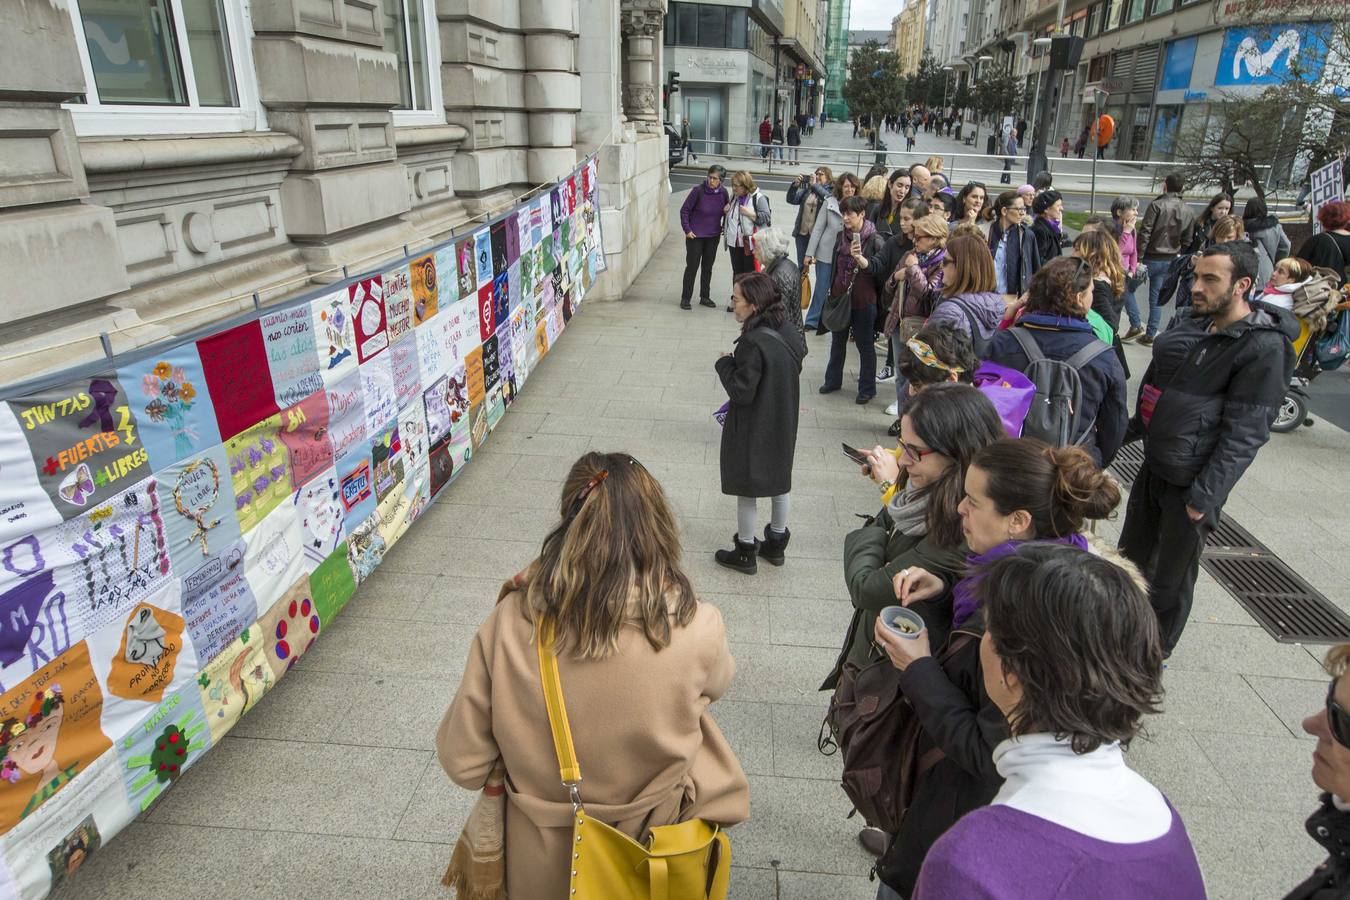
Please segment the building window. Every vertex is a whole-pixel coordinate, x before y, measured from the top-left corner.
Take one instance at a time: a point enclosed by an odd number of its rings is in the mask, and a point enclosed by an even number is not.
[[[1144,15],[1144,0],[1129,0],[1124,11],[1124,20],[1121,25],[1132,24],[1141,21]]]
[[[400,102],[394,113],[394,125],[426,124],[444,121],[444,116],[440,98],[439,78],[435,74],[440,66],[435,28],[436,21],[434,7],[428,8],[427,0],[384,0],[384,49],[396,57],[399,70]]]
[[[258,126],[258,107],[250,59],[244,49],[248,13],[240,5],[219,0],[82,0],[69,6],[87,89],[79,102],[67,104],[80,134],[110,134],[244,130]]]
[[[1176,0],[1151,0],[1149,12],[1149,17],[1156,17],[1170,13],[1174,8]]]
[[[663,44],[724,49],[747,49],[747,21],[745,9],[708,4],[686,3],[671,3],[665,17]]]
[[[1094,36],[1098,33],[1100,20],[1101,4],[1095,4],[1089,8],[1086,25],[1086,36],[1090,37]]]
[[[1117,28],[1119,24],[1119,19],[1121,0],[1105,0],[1104,13],[1102,28],[1102,32],[1108,32]]]

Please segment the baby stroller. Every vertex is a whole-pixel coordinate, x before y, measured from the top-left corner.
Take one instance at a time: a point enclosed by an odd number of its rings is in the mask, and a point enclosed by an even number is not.
[[[1331,269],[1317,268],[1307,285],[1298,289],[1293,296],[1293,312],[1300,322],[1300,334],[1293,344],[1296,357],[1295,369],[1281,406],[1271,426],[1271,430],[1278,433],[1292,432],[1300,426],[1312,426],[1315,422],[1308,414],[1308,385],[1324,371],[1341,367],[1350,348],[1328,349],[1326,338],[1346,331],[1350,323],[1350,301],[1337,285],[1339,279]]]

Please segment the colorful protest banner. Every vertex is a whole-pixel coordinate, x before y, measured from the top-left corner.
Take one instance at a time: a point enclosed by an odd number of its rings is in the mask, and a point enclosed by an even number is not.
[[[483,448],[532,371],[559,336],[603,260],[592,159],[546,193],[379,271],[366,272],[192,340],[169,341],[125,359],[0,391],[0,835],[0,895],[38,898],[63,884],[80,865],[180,779],[312,646],[399,541]]]

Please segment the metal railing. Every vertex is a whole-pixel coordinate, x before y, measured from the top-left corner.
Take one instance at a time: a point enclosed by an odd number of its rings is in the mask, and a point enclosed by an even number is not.
[[[955,191],[971,180],[993,187],[999,184],[1002,176],[1009,175],[1009,189],[1024,184],[1028,158],[1024,155],[1009,156],[979,152],[953,153],[940,150],[917,151],[771,145],[766,156],[760,143],[713,140],[692,140],[682,166],[700,170],[717,163],[730,170],[745,169],[757,175],[796,175],[810,172],[815,166],[828,165],[836,175],[849,170],[860,176],[876,163],[889,169],[923,163],[935,155],[943,159],[942,174]],[[1111,199],[1120,194],[1148,198],[1160,192],[1163,179],[1171,172],[1185,173],[1188,164],[1163,160],[1116,160],[1050,156],[1046,164],[1057,190],[1079,193],[1096,193],[1096,205],[1108,208]],[[1279,194],[1267,190],[1268,201],[1274,209]],[[1004,160],[1012,159],[1012,166],[1005,171]],[[1267,179],[1272,166],[1261,167]],[[1254,196],[1254,192],[1242,191],[1239,197]],[[1094,168],[1096,188],[1093,192]]]

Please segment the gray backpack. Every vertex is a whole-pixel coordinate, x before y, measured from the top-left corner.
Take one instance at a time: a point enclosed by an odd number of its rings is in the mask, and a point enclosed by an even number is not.
[[[1092,435],[1095,418],[1085,418],[1083,410],[1083,391],[1080,370],[1098,356],[1111,350],[1110,346],[1095,338],[1066,360],[1055,360],[1047,358],[1028,331],[1020,326],[1008,330],[1030,361],[1023,372],[1035,386],[1036,392],[1023,424],[1022,436],[1037,438],[1052,446],[1060,447],[1083,444]]]

